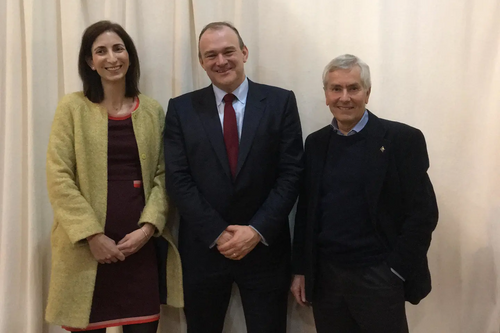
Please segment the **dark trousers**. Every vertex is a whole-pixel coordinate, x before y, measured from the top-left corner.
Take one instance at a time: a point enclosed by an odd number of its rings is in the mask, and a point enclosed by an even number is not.
[[[353,268],[344,268],[325,261],[320,261],[314,297],[313,310],[316,326],[318,333],[407,333],[408,329],[405,311],[405,305],[403,281],[393,273],[385,262],[373,266]]]
[[[248,333],[286,333],[286,327],[288,289],[290,281],[290,270],[260,269],[256,267],[244,267],[244,262],[234,262],[217,272],[212,271],[209,275],[205,275],[203,279],[190,279],[185,277],[190,273],[185,274],[184,285],[185,313],[188,333],[222,333],[226,312],[230,300],[233,282],[237,284],[240,294]]]

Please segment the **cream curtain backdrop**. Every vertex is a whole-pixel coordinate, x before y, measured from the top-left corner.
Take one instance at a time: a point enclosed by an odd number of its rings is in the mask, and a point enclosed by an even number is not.
[[[122,24],[136,42],[142,66],[141,91],[159,100],[166,109],[169,98],[207,85],[209,81],[197,61],[197,36],[204,25],[215,20],[229,20],[237,26],[250,51],[246,72],[252,80],[293,90],[297,97],[305,137],[332,120],[322,95],[321,73],[327,62],[339,54],[351,53],[359,56],[371,66],[373,87],[369,108],[380,117],[401,121],[420,128],[426,136],[431,162],[430,175],[437,193],[441,216],[429,254],[434,290],[419,306],[407,306],[411,331],[417,333],[500,333],[500,157],[500,2],[496,0],[398,0],[308,0],[168,0],[0,0],[0,332],[18,333],[63,332],[61,328],[47,325],[43,320],[50,270],[50,233],[52,214],[45,187],[45,155],[52,118],[58,101],[64,94],[82,89],[76,66],[81,35],[85,27],[98,20],[109,19]],[[311,311],[289,302],[289,333],[315,332]],[[185,332],[185,322],[181,311],[164,308],[159,332]],[[231,302],[224,332],[245,332],[240,300],[236,296]]]

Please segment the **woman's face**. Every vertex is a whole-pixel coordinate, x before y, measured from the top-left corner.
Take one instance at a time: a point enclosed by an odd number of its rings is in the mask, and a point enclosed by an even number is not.
[[[129,56],[122,39],[114,32],[110,31],[106,31],[97,37],[92,45],[91,52],[92,57],[88,62],[89,66],[99,74],[102,81],[115,82],[124,80],[129,67]]]

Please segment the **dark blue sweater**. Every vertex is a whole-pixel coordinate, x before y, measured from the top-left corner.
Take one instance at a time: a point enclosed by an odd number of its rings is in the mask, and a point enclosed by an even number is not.
[[[318,237],[320,256],[324,259],[332,261],[339,265],[350,266],[370,265],[382,261],[386,254],[386,250],[377,235],[369,215],[369,207],[366,199],[365,190],[366,141],[362,131],[357,134],[349,136],[342,136],[332,133],[330,140],[323,173],[320,230]]]

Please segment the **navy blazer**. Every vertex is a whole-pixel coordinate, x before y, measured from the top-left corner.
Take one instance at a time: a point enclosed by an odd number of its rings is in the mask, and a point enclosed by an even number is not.
[[[370,217],[379,237],[389,250],[389,254],[386,260],[387,264],[405,278],[405,297],[409,302],[416,304],[431,291],[430,275],[427,263],[427,251],[430,245],[431,235],[437,224],[438,212],[434,191],[427,173],[429,162],[424,136],[419,130],[401,123],[380,119],[369,111],[369,120],[362,133],[366,138],[368,156],[366,166],[367,182],[365,186],[365,193],[369,207]],[[295,223],[293,251],[293,269],[295,274],[306,275],[306,295],[309,301],[313,300],[313,294],[317,261],[317,245],[315,241],[318,229],[320,216],[320,198],[323,169],[326,158],[328,145],[331,135],[336,135],[330,125],[308,136],[305,146],[305,179],[301,190]]]
[[[302,166],[303,147],[300,121],[294,93],[280,88],[255,83],[249,80],[249,88],[240,142],[236,177],[232,179],[224,142],[222,129],[212,85],[170,100],[166,117],[164,140],[167,192],[179,210],[181,216],[179,246],[182,255],[190,251],[206,257],[199,261],[214,259],[216,254],[208,255],[209,248],[229,224],[250,225],[257,229],[270,246],[259,245],[244,258],[245,262],[271,257],[282,257],[290,253],[290,241],[288,215],[294,204],[298,195]]]

